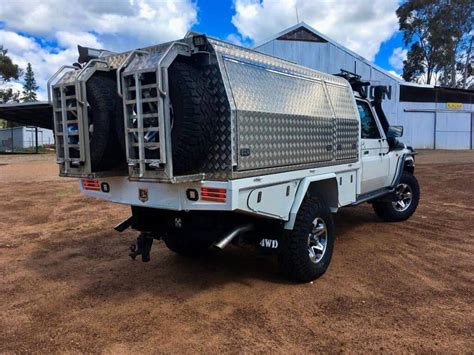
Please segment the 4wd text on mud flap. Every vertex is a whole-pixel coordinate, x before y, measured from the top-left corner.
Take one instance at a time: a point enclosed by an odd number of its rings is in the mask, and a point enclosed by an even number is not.
[[[259,243],[261,247],[275,249],[279,248],[278,247],[278,240],[267,239],[265,238],[263,239],[262,239],[260,243]]]

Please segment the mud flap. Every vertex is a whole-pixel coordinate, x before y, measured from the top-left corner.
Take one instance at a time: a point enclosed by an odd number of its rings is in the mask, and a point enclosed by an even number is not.
[[[278,254],[281,248],[281,238],[272,238],[272,239],[263,237],[259,242],[258,245],[259,252],[263,254]]]

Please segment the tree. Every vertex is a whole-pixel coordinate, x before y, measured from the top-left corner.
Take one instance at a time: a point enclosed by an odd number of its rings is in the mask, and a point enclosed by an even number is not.
[[[36,91],[39,87],[36,85],[36,81],[34,77],[34,73],[32,69],[31,63],[28,63],[25,75],[23,87],[23,94],[22,101],[27,102],[37,101],[37,96]]]
[[[414,43],[411,48],[407,53],[407,58],[403,62],[404,66],[403,69],[402,76],[405,81],[412,82],[417,82],[419,78],[421,78],[425,72],[425,68],[423,64],[424,59],[424,55],[423,50],[418,43]]]
[[[474,12],[474,4],[472,1],[460,0],[452,0],[440,9],[440,20],[443,31],[446,55],[445,64],[442,68],[441,84],[445,86],[467,88],[468,79],[471,65],[472,35]]]
[[[403,34],[405,45],[409,47],[407,58],[404,62],[404,79],[411,81],[423,81],[430,84],[439,78],[441,84],[448,86],[455,87],[460,84],[466,86],[468,81],[460,71],[467,74],[470,66],[470,50],[472,34],[474,3],[470,0],[407,0],[397,10],[397,15],[399,19],[399,26]]]
[[[426,83],[431,83],[432,76],[437,69],[439,58],[439,52],[434,50],[441,45],[441,39],[439,35],[438,26],[435,20],[439,7],[436,0],[408,0],[399,7],[396,12],[399,19],[399,25],[400,29],[403,33],[403,38],[406,46],[410,46],[404,66],[407,67],[406,80],[411,80],[420,79],[424,74]]]
[[[11,58],[7,55],[8,51],[4,47],[0,45],[0,103],[4,103],[12,101],[19,102],[19,93],[15,91],[11,88],[3,88],[4,84],[13,80],[18,80],[22,73],[22,72],[18,66],[12,62]]]
[[[471,36],[469,46],[466,52],[466,56],[465,63],[462,70],[462,76],[463,74],[462,83],[462,88],[464,88],[465,89],[474,85],[473,74],[474,74],[473,67],[472,51],[473,43],[473,37],[474,37],[471,33]],[[467,79],[469,78],[470,80]]]
[[[11,58],[7,55],[8,51],[7,49],[4,49],[3,45],[0,45],[0,79],[3,81],[18,80],[21,74],[21,71],[18,66],[12,62]]]
[[[0,103],[15,102],[19,102],[19,98],[20,94],[18,91],[15,91],[11,88],[4,88],[6,82],[10,82],[12,80],[18,80],[22,73],[18,65],[14,64],[9,56],[7,55],[8,51],[0,44]],[[7,127],[14,127],[16,124],[6,121],[0,119],[0,127],[6,128]]]

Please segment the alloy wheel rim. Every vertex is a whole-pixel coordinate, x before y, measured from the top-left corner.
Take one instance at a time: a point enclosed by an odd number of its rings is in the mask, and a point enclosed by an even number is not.
[[[312,223],[313,228],[312,229],[308,236],[308,251],[310,260],[315,264],[319,263],[324,256],[327,248],[328,233],[327,226],[323,219],[317,216]]]
[[[407,210],[410,206],[412,202],[413,198],[413,193],[411,188],[408,184],[402,183],[398,185],[396,189],[397,201],[392,202],[393,207],[399,212],[403,212]]]

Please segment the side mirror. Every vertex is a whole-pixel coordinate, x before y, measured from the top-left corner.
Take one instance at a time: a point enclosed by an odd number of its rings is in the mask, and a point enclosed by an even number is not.
[[[402,137],[403,133],[403,126],[389,126],[387,133],[387,138],[395,138]]]

